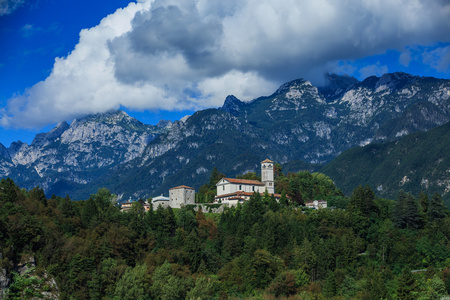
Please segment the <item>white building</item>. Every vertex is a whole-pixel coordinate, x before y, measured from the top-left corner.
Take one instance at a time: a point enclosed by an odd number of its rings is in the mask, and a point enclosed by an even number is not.
[[[216,184],[217,188],[217,195],[215,198],[215,202],[229,203],[231,205],[235,205],[239,202],[242,202],[250,199],[254,192],[262,194],[267,190],[270,195],[274,193],[275,189],[274,182],[274,173],[273,162],[266,158],[261,164],[261,176],[262,182],[255,180],[251,180],[227,178],[223,178]],[[277,200],[282,196],[276,193],[275,197]]]
[[[273,161],[267,159],[262,162],[261,163],[261,180],[267,190],[269,194],[274,194],[275,190],[274,183],[274,165]]]
[[[162,195],[155,197],[151,200],[151,205],[152,203],[153,210],[156,210],[160,204],[163,208],[167,208],[169,206],[170,202],[170,198]]]
[[[169,206],[173,208],[181,208],[181,207],[186,205],[195,204],[195,189],[184,185],[182,185],[170,189],[169,192]]]
[[[313,201],[305,202],[305,206],[309,208],[317,209],[322,208],[327,208],[327,201],[323,200],[315,200]]]

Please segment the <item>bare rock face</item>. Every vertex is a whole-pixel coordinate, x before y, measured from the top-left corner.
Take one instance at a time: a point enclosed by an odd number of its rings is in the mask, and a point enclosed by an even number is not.
[[[9,276],[9,274],[7,274],[6,269],[0,268],[0,299],[4,299],[6,296],[6,291],[9,286],[11,282],[11,280]]]
[[[158,134],[167,130],[169,125],[159,127],[146,125],[129,116],[124,111],[115,111],[111,113],[92,115],[82,119],[73,121],[70,126],[67,122],[60,123],[49,132],[37,134],[33,141],[30,145],[20,142],[13,143],[8,149],[0,147],[0,176],[8,176],[19,173],[19,181],[31,183],[22,187],[29,188],[38,185],[45,189],[61,180],[68,180],[80,184],[86,184],[96,179],[103,169],[108,169],[125,162],[132,160],[141,154],[149,142],[155,138]]]
[[[50,276],[46,272],[41,276],[37,276],[35,273],[36,264],[34,256],[30,255],[23,255],[21,261],[17,264],[12,266],[12,268],[18,275],[22,277],[29,278],[33,277],[39,280],[40,284],[34,284],[31,286],[37,293],[41,294],[44,299],[55,299],[55,300],[59,298],[59,291],[58,287],[54,278]],[[10,272],[9,274],[6,269],[0,269],[0,299],[5,299],[7,291],[11,284],[12,284],[13,276]],[[1,260],[1,254],[0,257]]]

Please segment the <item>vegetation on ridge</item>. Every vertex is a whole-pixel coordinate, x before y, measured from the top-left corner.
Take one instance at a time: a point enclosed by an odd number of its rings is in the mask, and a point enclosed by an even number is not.
[[[356,188],[349,198],[336,195],[337,189],[325,175],[301,173],[277,176],[298,185],[302,199],[316,198],[329,195],[329,202],[335,202],[346,209],[305,210],[292,201],[275,201],[271,196],[255,194],[244,204],[228,210],[211,220],[200,211],[196,212],[188,207],[177,210],[159,208],[155,211],[144,212],[138,203],[127,213],[121,213],[112,201],[112,195],[107,189],[101,189],[86,201],[70,201],[69,197],[52,197],[48,200],[39,187],[29,191],[19,189],[11,179],[2,179],[0,183],[0,267],[9,275],[25,256],[34,256],[36,261],[35,275],[25,274],[15,276],[7,294],[10,299],[23,298],[31,293],[37,297],[45,292],[55,292],[60,299],[223,299],[250,298],[275,299],[283,296],[292,299],[434,299],[450,294],[450,218],[439,194],[429,197],[423,194],[418,200],[410,194],[400,192],[396,201],[377,198],[369,186]],[[49,277],[55,278],[58,289],[39,280]],[[421,273],[410,273],[419,269],[427,269]]]

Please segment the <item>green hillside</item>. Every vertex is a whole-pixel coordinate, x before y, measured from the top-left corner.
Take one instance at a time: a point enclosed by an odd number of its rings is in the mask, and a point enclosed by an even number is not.
[[[450,205],[450,122],[426,132],[422,132],[411,134],[397,141],[383,144],[371,144],[364,147],[355,147],[344,152],[320,170],[332,178],[335,182],[346,194],[350,193],[355,186],[369,184],[381,197],[394,197],[400,188],[407,192],[411,192],[416,195],[422,191],[430,195],[435,192],[442,194],[446,203]]]

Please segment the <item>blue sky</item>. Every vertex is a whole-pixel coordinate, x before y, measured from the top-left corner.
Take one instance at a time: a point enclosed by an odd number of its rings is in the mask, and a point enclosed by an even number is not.
[[[178,119],[199,109],[220,106],[229,93],[245,101],[270,94],[282,83],[301,77],[320,85],[325,71],[351,75],[361,80],[368,76],[400,71],[422,76],[450,78],[450,4],[446,1],[397,0],[393,1],[259,0],[238,1],[232,0],[220,2],[209,0],[141,0],[137,2],[114,0],[106,1],[0,0],[0,143],[8,147],[12,141],[21,140],[29,144],[36,133],[49,130],[54,124],[63,120],[70,121],[88,114],[120,108],[147,124],[155,124],[161,119]]]

